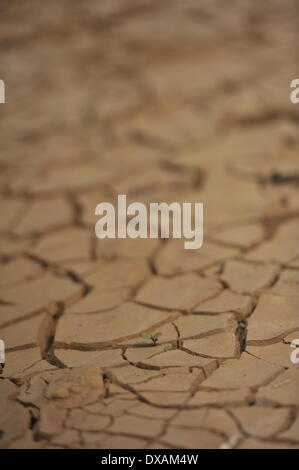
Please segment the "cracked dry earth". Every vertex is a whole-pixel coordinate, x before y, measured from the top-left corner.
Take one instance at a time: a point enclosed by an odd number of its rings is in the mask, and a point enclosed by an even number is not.
[[[37,1],[1,3],[1,65],[8,92],[6,105],[1,105],[1,196],[0,337],[6,344],[6,363],[0,378],[0,447],[7,448],[299,448],[299,369],[290,359],[290,342],[299,337],[299,181],[298,140],[299,106],[289,103],[290,81],[298,75],[298,1],[168,0],[115,0],[79,3],[55,0],[40,8]],[[103,201],[115,202],[117,194],[127,194],[129,201],[204,202],[204,246],[199,250],[183,250],[183,240],[98,240],[94,237],[95,205]],[[143,331],[163,333],[155,347],[138,336]]]

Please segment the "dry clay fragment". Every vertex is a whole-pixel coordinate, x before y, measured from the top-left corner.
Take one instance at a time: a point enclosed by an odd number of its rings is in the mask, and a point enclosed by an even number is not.
[[[253,300],[250,296],[237,294],[233,292],[228,289],[225,289],[216,297],[204,302],[194,309],[195,313],[210,313],[214,314],[232,311],[238,313],[244,314],[246,316],[251,312],[254,304]]]
[[[209,359],[193,355],[177,349],[178,350],[170,350],[157,355],[149,359],[144,360],[143,363],[149,366],[160,368],[171,367],[199,367],[203,369],[208,376],[212,371],[216,369],[217,365],[217,361],[214,359]]]
[[[225,263],[224,272],[221,277],[229,286],[234,291],[240,293],[253,293],[261,289],[269,287],[279,272],[279,267],[273,264],[257,264],[245,262],[237,260],[230,260]]]
[[[287,370],[281,374],[274,380],[270,383],[260,388],[256,396],[257,400],[268,402],[272,402],[280,404],[285,406],[290,405],[299,406],[299,396],[298,392],[299,382],[299,372],[298,368],[297,368]]]
[[[1,291],[0,295],[2,300],[13,305],[8,305],[3,308],[3,316],[1,313],[1,324],[3,324],[24,317],[25,315],[34,313],[44,308],[51,302],[63,302],[68,306],[80,298],[83,293],[84,289],[83,285],[72,281],[68,276],[62,275],[55,275],[51,273],[46,273],[40,277],[17,286],[12,286]]]
[[[21,214],[25,207],[25,202],[18,200],[6,199],[8,200],[0,200],[0,210],[1,214],[0,223],[0,231],[3,232],[10,231],[14,227],[19,215]]]
[[[51,438],[51,443],[55,445],[63,445],[73,448],[78,446],[80,441],[80,435],[78,431],[74,430],[66,430],[62,432],[57,436],[56,435],[52,437]]]
[[[293,341],[296,335],[299,336],[299,333],[293,333],[286,337],[282,340],[277,343],[264,345],[254,346],[247,346],[246,351],[250,354],[258,358],[268,362],[282,366],[287,368],[296,367],[296,365],[291,362],[290,356],[293,350],[288,343]]]
[[[169,409],[165,408],[161,408],[155,407],[145,403],[137,403],[139,404],[132,406],[134,407],[130,410],[130,414],[147,418],[151,418],[166,419],[172,417],[175,413],[176,415],[176,410]]]
[[[44,394],[46,399],[51,400],[55,400],[58,406],[64,408],[71,408],[91,402],[97,399],[99,400],[103,397],[104,389],[102,371],[99,367],[86,366],[73,369],[61,369],[53,373],[48,373],[47,378],[48,386]]]
[[[103,416],[95,414],[88,413],[87,411],[80,409],[72,409],[66,421],[66,427],[69,428],[84,431],[99,432],[105,429],[109,425],[110,421],[109,416]]]
[[[8,236],[2,235],[0,239],[0,254],[6,257],[14,256],[22,254],[25,252],[28,252],[32,243],[33,242],[29,239],[15,239]]]
[[[32,348],[24,350],[18,350],[6,353],[6,362],[3,374],[6,377],[13,378],[17,378],[20,380],[25,380],[25,378],[33,374],[42,372],[43,371],[55,370],[55,366],[49,364],[49,362],[42,360],[40,350],[39,348]]]
[[[40,436],[47,438],[51,436],[60,434],[63,430],[64,423],[66,416],[66,410],[56,407],[54,400],[53,403],[45,403],[41,404],[40,409],[40,417],[38,423],[38,427],[37,429]]]
[[[234,359],[228,360],[219,367],[204,383],[204,388],[221,389],[236,389],[246,387],[256,388],[274,379],[279,372],[283,370],[283,368],[260,360],[249,355],[250,354],[243,353],[240,359]]]
[[[219,434],[213,433],[207,430],[199,429],[185,429],[174,426],[170,426],[167,431],[163,438],[163,442],[164,442],[173,446],[182,448],[199,449],[212,449],[219,448],[223,442],[225,438],[219,436]]]
[[[1,380],[0,383],[1,392],[0,405],[1,410],[0,417],[0,430],[2,431],[0,434],[0,448],[7,448],[10,442],[24,435],[29,426],[30,418],[29,411],[19,403],[15,401],[17,389],[7,380]]]
[[[152,309],[129,302],[127,302],[113,310],[88,316],[79,314],[74,315],[70,314],[66,314],[60,320],[56,332],[56,341],[60,342],[69,343],[75,342],[82,343],[96,343],[114,341],[122,341],[129,337],[133,336],[154,327],[168,320],[172,315],[168,312]]]
[[[116,349],[112,350],[98,351],[86,351],[63,349],[56,348],[55,352],[55,356],[64,364],[68,367],[80,367],[84,366],[107,367],[115,367],[126,363],[122,357],[121,350]]]
[[[152,256],[157,250],[161,244],[161,240],[157,239],[145,238],[138,238],[136,239],[126,238],[124,239],[102,239],[98,240],[97,245],[97,254],[98,258],[107,259],[120,258],[135,259],[142,258],[146,259]]]
[[[110,375],[118,382],[133,385],[134,387],[138,384],[143,384],[141,383],[146,382],[150,379],[160,377],[162,372],[145,369],[139,368],[131,365],[127,365],[129,366],[109,370]]]
[[[104,312],[112,309],[117,307],[127,300],[129,296],[130,290],[129,288],[125,288],[113,289],[104,291],[99,288],[93,290],[86,295],[68,309],[66,310],[68,313],[83,314],[91,314]],[[88,318],[85,320],[88,321]]]
[[[33,432],[29,429],[28,429],[21,437],[14,440],[6,447],[9,449],[41,449],[45,448],[46,444],[46,440],[40,439],[38,442]]]
[[[226,411],[220,409],[206,408],[199,408],[201,409],[184,410],[179,413],[172,421],[173,426],[178,426],[196,428],[204,428],[208,430],[213,430],[217,432],[221,432],[229,436],[236,436],[240,434],[240,432],[237,427],[233,419],[229,415]]]
[[[0,288],[5,287],[27,281],[36,277],[42,273],[43,269],[39,263],[30,260],[26,258],[16,258],[5,264],[1,265],[0,272]]]
[[[243,404],[248,404],[253,400],[253,396],[249,388],[244,387],[234,390],[223,390],[215,391],[211,390],[207,391],[203,390],[199,390],[188,402],[188,406],[191,408],[195,408],[201,406],[210,406],[208,405],[224,406],[229,405],[233,406],[237,406]]]
[[[14,227],[13,232],[20,236],[36,233],[46,232],[47,230],[56,229],[62,226],[67,225],[72,221],[73,215],[72,207],[66,198],[59,197],[61,198],[57,198],[46,200],[37,200],[33,202],[25,212],[23,217],[20,218],[18,222]]]
[[[186,315],[181,317],[174,321],[179,333],[181,339],[188,338],[197,338],[206,336],[215,333],[220,333],[226,331],[236,331],[237,323],[233,314],[229,313],[223,313],[225,314],[213,315]]]
[[[191,273],[169,279],[166,279],[158,276],[152,277],[141,289],[138,293],[135,299],[136,301],[144,304],[156,306],[160,308],[165,308],[171,310],[190,310],[201,302],[217,295],[223,289],[220,283],[212,279],[202,278]]]
[[[298,414],[296,418],[294,421],[290,427],[290,428],[283,432],[279,435],[279,438],[285,439],[291,441],[299,442],[299,416]]]
[[[0,328],[0,337],[5,343],[7,349],[14,348],[26,345],[32,347],[37,345],[39,327],[41,323],[43,315],[41,314],[29,319],[27,319],[12,325],[5,328]]]
[[[141,392],[160,391],[164,391],[166,392],[170,390],[174,392],[187,392],[191,390],[193,384],[204,380],[205,376],[202,370],[198,369],[193,369],[192,373],[186,374],[178,374],[172,373],[167,371],[163,377],[155,378],[144,383],[141,383],[134,386],[135,389]],[[162,370],[165,372],[165,369]]]
[[[255,261],[260,261],[267,262],[271,261],[281,263],[289,263],[297,257],[299,253],[299,225],[297,220],[285,223],[275,234],[274,238],[264,242],[246,255],[246,258]]]
[[[200,355],[209,356],[217,358],[232,358],[236,356],[239,352],[239,345],[236,340],[236,336],[234,331],[230,332],[226,332],[208,336],[193,340],[186,340],[183,344],[183,348],[187,350]]]
[[[156,258],[155,265],[159,274],[164,275],[171,275],[183,273],[191,271],[196,271],[207,268],[238,254],[238,251],[234,249],[221,246],[208,242],[204,242],[203,246],[198,250],[188,250],[184,249],[183,240],[170,240],[161,250]]]
[[[137,286],[145,281],[150,275],[150,271],[146,261],[137,259],[139,260],[120,260],[109,263],[105,265],[101,262],[95,269],[84,278],[87,283],[103,291],[121,288],[131,288]]]
[[[256,223],[251,223],[251,224],[236,226],[220,230],[218,229],[211,232],[210,236],[211,240],[215,240],[222,243],[236,246],[245,247],[250,247],[255,244],[259,242],[263,239],[264,234],[262,226]]]
[[[299,296],[299,275],[298,271],[290,270],[284,270],[279,278],[277,282],[269,291],[273,294],[285,296]]]
[[[57,192],[61,191],[65,192],[69,190],[72,191],[76,191],[94,186],[104,181],[110,174],[108,167],[104,168],[98,164],[98,172],[95,164],[91,165],[87,162],[83,162],[72,166],[60,167],[57,165],[51,167],[47,173],[43,178],[37,175],[27,180],[23,181],[23,186],[20,186],[19,190],[27,190],[28,186],[34,194],[37,195],[57,194]]]
[[[256,309],[248,321],[248,333],[247,342],[251,345],[268,342],[275,339],[281,338],[287,334],[298,329],[299,331],[299,317],[298,313],[299,309],[299,297],[284,297],[276,295],[266,294],[262,294]]]
[[[181,406],[185,404],[189,398],[191,394],[184,392],[174,392],[168,391],[170,392],[143,392],[141,395],[149,404],[161,406],[167,408],[176,408]]]
[[[89,230],[79,227],[72,227],[59,230],[45,235],[39,240],[31,251],[35,255],[50,262],[60,264],[66,263],[72,261],[88,261],[90,258],[90,250],[91,236]]]
[[[164,425],[164,420],[160,419],[153,419],[149,420],[143,417],[131,416],[126,416],[116,417],[112,425],[108,430],[116,434],[121,433],[127,434],[125,433],[132,432],[138,435],[150,438],[150,437],[154,437],[162,432]]]
[[[279,408],[275,409],[268,407],[252,406],[250,407],[241,407],[233,409],[231,411],[240,423],[245,432],[250,435],[260,438],[269,438],[276,434],[287,426],[290,418],[290,413],[288,409]]]

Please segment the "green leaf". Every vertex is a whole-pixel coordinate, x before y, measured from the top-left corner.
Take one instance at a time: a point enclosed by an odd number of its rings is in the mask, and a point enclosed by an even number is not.
[[[161,336],[163,334],[160,332],[158,332],[152,335],[153,338],[157,338]]]
[[[166,352],[170,350],[172,350],[172,346],[170,345],[166,345],[164,348],[164,352]]]
[[[139,336],[144,339],[151,339],[152,337],[149,333],[145,332],[142,333],[141,332]]]

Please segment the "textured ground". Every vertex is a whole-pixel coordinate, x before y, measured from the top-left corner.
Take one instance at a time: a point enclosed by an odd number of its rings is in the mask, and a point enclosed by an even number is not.
[[[6,81],[6,104],[1,106],[0,176],[1,194],[0,338],[6,341],[6,364],[0,379],[0,448],[91,447],[104,448],[299,448],[299,369],[290,361],[290,341],[299,337],[299,176],[298,147],[299,106],[289,103],[290,81],[298,76],[298,1],[168,0],[51,1],[42,7],[38,1],[0,3],[1,78]],[[95,205],[102,201],[112,201],[123,192],[131,201],[196,201],[205,203],[204,247],[195,251],[184,250],[182,240],[98,240],[94,239]],[[138,336],[142,331],[163,332],[156,347]]]

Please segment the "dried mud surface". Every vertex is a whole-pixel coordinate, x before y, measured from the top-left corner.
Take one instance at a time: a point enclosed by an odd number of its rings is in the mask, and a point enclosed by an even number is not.
[[[299,448],[299,367],[290,361],[290,342],[299,336],[299,188],[298,139],[299,107],[289,103],[290,81],[298,75],[298,3],[290,0],[278,1],[115,0],[92,2],[51,1],[41,10],[37,1],[11,2],[1,4],[1,66],[7,89],[7,103],[1,106],[1,195],[0,336],[6,343],[6,363],[0,378],[0,448]],[[131,201],[200,201],[205,203],[205,238],[203,247],[196,251],[184,250],[182,240],[97,240],[94,236],[94,208],[101,200],[114,202],[117,194],[126,194]],[[163,332],[156,347],[138,336],[142,331]]]

